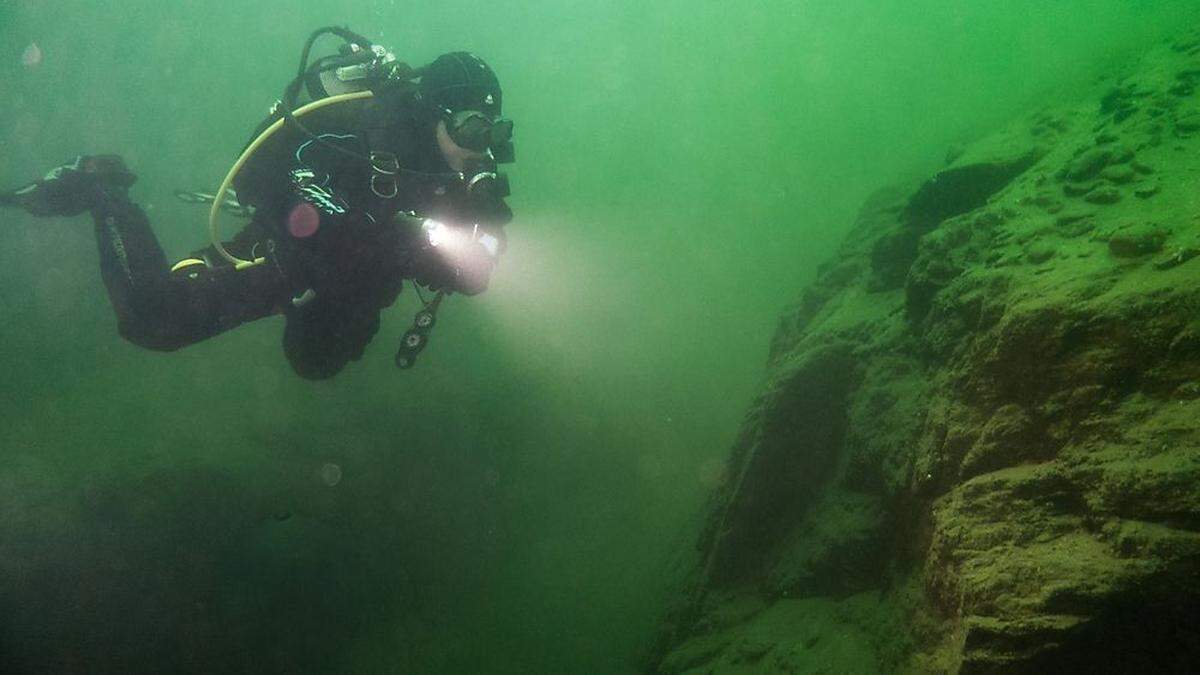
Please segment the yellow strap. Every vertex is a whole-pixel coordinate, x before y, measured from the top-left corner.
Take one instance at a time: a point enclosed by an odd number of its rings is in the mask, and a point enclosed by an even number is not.
[[[181,269],[198,264],[203,265],[208,265],[205,261],[201,259],[190,258],[181,260],[174,265],[171,269],[171,273],[174,273]]]

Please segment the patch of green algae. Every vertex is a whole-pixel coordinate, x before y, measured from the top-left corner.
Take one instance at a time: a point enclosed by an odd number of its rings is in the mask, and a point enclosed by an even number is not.
[[[729,616],[730,610],[721,611],[724,606],[739,608],[731,611],[741,619],[732,625],[708,625],[714,631],[688,640],[663,663],[661,671],[671,673],[727,675],[769,672],[801,674],[828,674],[867,675],[894,669],[907,650],[906,640],[895,640],[906,633],[902,618],[879,592],[873,591],[838,600],[826,598],[780,599],[768,604],[742,595],[727,596],[716,605],[713,616]],[[750,617],[743,614],[748,609],[754,609]]]

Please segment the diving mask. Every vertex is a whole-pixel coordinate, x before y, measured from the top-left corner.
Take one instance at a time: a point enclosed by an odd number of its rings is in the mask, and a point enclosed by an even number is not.
[[[503,118],[492,118],[479,111],[473,110],[465,110],[446,114],[446,126],[447,132],[453,142],[463,148],[476,152],[483,153],[490,150],[497,163],[508,163],[514,161],[514,154],[512,141],[513,129],[513,121]]]

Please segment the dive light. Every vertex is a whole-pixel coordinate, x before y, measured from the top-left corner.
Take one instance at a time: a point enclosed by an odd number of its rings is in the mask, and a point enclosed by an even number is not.
[[[447,256],[453,258],[462,258],[468,255],[473,244],[477,244],[493,259],[499,255],[500,241],[496,236],[481,230],[478,224],[467,227],[450,226],[440,221],[431,218],[427,218],[422,221],[421,227],[431,248],[435,249]]]

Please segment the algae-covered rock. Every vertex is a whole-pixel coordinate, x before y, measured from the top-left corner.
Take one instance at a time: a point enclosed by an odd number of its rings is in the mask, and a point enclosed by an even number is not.
[[[1069,237],[1079,236],[1091,231],[1095,226],[1093,218],[1096,214],[1095,208],[1084,206],[1074,206],[1060,212],[1055,219],[1055,224],[1060,233]]]
[[[881,530],[887,523],[884,505],[877,496],[845,491],[836,491],[825,495],[823,499],[808,510],[800,527],[785,540],[779,557],[766,580],[766,587],[771,594],[780,597],[800,597],[868,590],[877,582],[884,562]]]
[[[1070,181],[1079,182],[1085,181],[1095,177],[1109,164],[1113,157],[1113,149],[1104,147],[1097,147],[1085,152],[1068,165],[1064,176]]]
[[[1141,199],[1148,199],[1158,194],[1161,190],[1161,186],[1157,183],[1151,183],[1151,184],[1140,186],[1135,191],[1135,196]]]
[[[763,391],[750,410],[702,534],[693,584],[668,623],[653,662],[662,672],[1079,673],[1185,673],[1200,662],[1200,634],[1192,627],[1200,606],[1200,297],[1195,176],[1200,175],[1200,152],[1187,152],[1189,138],[1163,143],[1163,136],[1192,134],[1190,106],[1175,89],[1200,84],[1200,65],[1200,33],[1155,48],[1114,85],[1061,109],[1039,111],[955,152],[952,164],[933,178],[883,191],[867,203],[840,250],[779,324]]]
[[[1048,261],[1054,257],[1057,252],[1057,248],[1054,244],[1044,241],[1035,241],[1027,245],[1025,249],[1025,253],[1030,262],[1034,264],[1040,264]]]
[[[978,439],[967,452],[961,463],[961,475],[966,478],[1016,464],[1036,458],[1041,448],[1037,434],[1035,421],[1020,405],[1007,404],[999,407],[982,429]]]
[[[1179,115],[1176,117],[1174,126],[1177,133],[1181,135],[1188,136],[1200,130],[1200,109],[1191,109],[1180,111]]]
[[[1080,197],[1085,195],[1100,187],[1103,184],[1099,181],[1091,181],[1079,183],[1068,183],[1063,186],[1063,195],[1070,197]]]
[[[1095,188],[1084,195],[1084,200],[1090,203],[1097,204],[1113,204],[1121,200],[1121,193],[1117,188],[1107,185],[1103,185]]]
[[[1170,233],[1164,228],[1154,223],[1142,222],[1121,224],[1103,234],[1101,238],[1107,241],[1109,250],[1114,256],[1124,258],[1134,258],[1159,252],[1162,248]]]
[[[1129,148],[1119,144],[1108,145],[1120,137],[1114,136],[1104,136],[1096,147],[1084,150],[1068,164],[1064,168],[1060,174],[1065,180],[1073,182],[1085,182],[1101,176],[1107,171],[1120,171],[1120,167],[1133,160],[1134,154]]]
[[[1200,244],[1193,244],[1176,247],[1165,257],[1155,262],[1156,269],[1165,270],[1176,267],[1193,259],[1200,255]]]
[[[903,653],[907,642],[896,634],[901,628],[901,617],[881,601],[877,593],[866,593],[839,600],[818,599],[780,600],[722,633],[696,636],[683,643],[663,660],[657,670],[666,674],[689,673],[809,673],[823,672],[851,675],[873,675],[879,672],[881,663],[895,665],[897,652]],[[890,640],[881,639],[882,635],[889,635]],[[728,602],[739,602],[736,596]]]
[[[1134,168],[1126,164],[1107,166],[1100,174],[1102,178],[1115,184],[1122,185],[1132,182],[1136,178],[1137,174]]]

